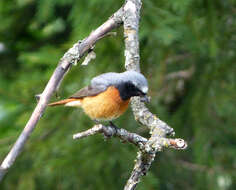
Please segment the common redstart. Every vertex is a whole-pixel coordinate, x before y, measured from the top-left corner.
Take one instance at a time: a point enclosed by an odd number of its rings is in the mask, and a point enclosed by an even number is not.
[[[146,78],[140,73],[133,71],[125,71],[127,72],[119,73],[111,72],[102,74],[93,78],[91,81],[90,85],[83,88],[70,97],[66,99],[56,102],[48,104],[52,106],[62,105],[76,107],[81,107],[88,116],[92,119],[96,121],[110,121],[117,118],[121,115],[127,110],[129,102],[131,97],[136,96],[140,96],[142,101],[148,101],[147,93],[148,91],[148,84]]]

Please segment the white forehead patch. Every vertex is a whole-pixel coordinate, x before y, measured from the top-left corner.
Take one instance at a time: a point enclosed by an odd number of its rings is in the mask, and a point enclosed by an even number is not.
[[[141,87],[143,88],[141,89],[143,93],[147,93],[148,91],[148,87],[147,86],[143,86],[145,87]]]

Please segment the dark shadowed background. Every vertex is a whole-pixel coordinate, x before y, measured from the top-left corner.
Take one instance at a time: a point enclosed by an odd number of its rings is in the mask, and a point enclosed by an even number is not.
[[[236,0],[168,0],[144,0],[141,14],[140,33],[140,42],[141,64],[142,73],[148,78],[152,100],[148,107],[162,119],[175,129],[176,135],[188,141],[190,147],[185,151],[167,150],[157,155],[156,159],[147,175],[138,186],[138,190],[170,190],[177,189],[231,190],[236,189],[236,84]],[[42,92],[58,62],[66,50],[70,48],[75,42],[87,36],[90,32],[101,24],[121,6],[124,1],[106,0],[0,0],[0,161],[2,161],[22,130],[30,116],[36,104],[34,95]],[[1,190],[40,190],[51,189],[64,190],[71,189],[96,190],[111,189],[118,190],[122,189],[132,170],[137,150],[133,145],[121,143],[116,137],[105,141],[101,134],[77,141],[72,139],[72,134],[87,129],[94,123],[84,115],[80,109],[58,107],[48,108],[26,145],[23,152],[0,185]],[[101,73],[114,71],[119,72],[124,71],[124,52],[123,33],[122,28],[117,31],[117,36],[108,37],[99,41],[95,48],[97,57],[86,67],[78,65],[73,67],[63,82],[58,93],[61,99],[68,96],[89,83],[91,78]],[[148,128],[139,125],[134,119],[130,109],[127,113],[115,121],[116,125],[148,137]],[[56,95],[52,99],[57,100]]]

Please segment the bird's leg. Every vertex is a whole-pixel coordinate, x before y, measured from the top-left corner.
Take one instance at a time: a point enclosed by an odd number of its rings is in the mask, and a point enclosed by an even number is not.
[[[115,128],[116,132],[118,127],[112,122],[112,121],[109,121],[111,127],[114,128]]]
[[[114,130],[115,128],[115,133],[117,133],[118,127],[111,121],[109,121],[110,125],[110,128],[111,126]]]
[[[109,121],[110,125],[111,128],[115,129],[115,133],[112,135],[117,135],[118,133],[119,128],[111,121]],[[123,139],[119,140],[123,143],[127,142],[125,141],[127,140],[121,140]]]

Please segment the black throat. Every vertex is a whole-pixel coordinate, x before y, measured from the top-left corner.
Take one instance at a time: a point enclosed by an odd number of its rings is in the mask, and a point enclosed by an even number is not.
[[[118,89],[122,100],[124,100],[124,101],[129,99],[130,98],[134,96],[139,96],[143,94],[132,82],[128,81],[129,82],[124,82],[117,85],[116,86],[117,90]]]

